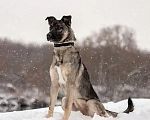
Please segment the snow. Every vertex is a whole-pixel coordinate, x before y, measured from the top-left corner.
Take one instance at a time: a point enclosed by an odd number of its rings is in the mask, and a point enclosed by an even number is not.
[[[70,120],[139,120],[149,120],[150,118],[150,99],[132,99],[133,101],[135,110],[132,112],[128,114],[122,113],[126,108],[127,106],[127,100],[124,100],[116,103],[112,102],[104,103],[104,105],[106,109],[114,111],[119,112],[118,116],[115,118],[111,117],[105,118],[99,116],[95,114],[93,118],[90,118],[92,117],[82,115],[82,113],[78,112],[74,112],[72,111],[70,116],[69,119]],[[4,113],[0,113],[0,120],[61,120],[61,119],[63,115],[63,111],[60,106],[56,106],[58,107],[55,107],[54,114],[52,118],[46,118],[45,115],[47,114],[48,108],[37,109],[31,110],[21,111],[17,111]]]

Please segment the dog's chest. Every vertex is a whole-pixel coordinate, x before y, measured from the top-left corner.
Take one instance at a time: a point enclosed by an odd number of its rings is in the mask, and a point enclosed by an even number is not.
[[[65,83],[62,73],[62,71],[60,67],[59,66],[55,66],[58,74],[59,82],[60,85],[64,85]]]

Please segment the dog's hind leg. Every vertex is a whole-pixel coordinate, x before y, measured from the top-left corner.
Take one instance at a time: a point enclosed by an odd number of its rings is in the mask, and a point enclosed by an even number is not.
[[[79,111],[84,115],[88,115],[88,107],[86,101],[82,99],[77,99],[73,101],[72,107],[72,111]],[[66,98],[67,97],[63,97],[62,102],[62,109],[65,110],[65,107],[67,103]]]
[[[99,115],[103,117],[107,117],[107,113],[102,103],[96,100],[92,99],[90,100],[88,100],[87,103],[89,110],[89,116],[94,116],[95,112],[98,116]]]
[[[105,117],[107,117],[107,113],[104,107],[101,102],[98,101],[93,99],[87,101],[83,99],[77,99],[73,101],[72,110],[75,111],[79,111],[84,115],[90,116],[93,117],[95,113],[98,115]],[[62,100],[62,107],[64,110],[65,104],[67,103],[66,100],[65,96]]]
[[[67,103],[66,98],[67,97],[63,97],[62,99],[62,103],[61,106],[64,111],[65,111],[65,107]],[[72,105],[72,111],[79,111],[78,107],[77,109],[74,103]]]
[[[51,68],[50,71],[51,80],[50,93],[50,105],[48,113],[46,117],[48,118],[53,116],[53,113],[54,109],[58,94],[59,88],[60,87],[58,81],[58,74],[55,68]]]
[[[74,102],[73,106],[75,106],[73,107],[73,111],[74,111],[74,108],[75,110],[79,110],[83,115],[86,115],[89,116],[89,108],[88,106],[86,100],[83,99],[79,99],[80,98],[77,99]],[[76,109],[75,108],[76,108]]]

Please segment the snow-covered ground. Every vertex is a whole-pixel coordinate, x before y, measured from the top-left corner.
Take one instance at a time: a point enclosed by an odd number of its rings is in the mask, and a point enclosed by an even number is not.
[[[92,117],[82,115],[80,112],[72,112],[70,117],[69,120],[150,120],[150,99],[133,99],[134,106],[135,110],[131,113],[130,114],[120,113],[125,110],[127,106],[127,100],[125,100],[115,103],[114,102],[104,103],[104,105],[106,109],[114,111],[119,112],[119,114],[117,118],[107,117],[109,118],[104,118],[99,116],[95,114],[93,118],[90,118]],[[45,116],[48,110],[48,108],[36,109],[32,110],[20,111],[10,112],[4,113],[0,113],[0,120],[61,120],[62,114],[63,116],[63,111],[60,106],[59,107],[55,107],[55,110],[53,118],[45,118]]]

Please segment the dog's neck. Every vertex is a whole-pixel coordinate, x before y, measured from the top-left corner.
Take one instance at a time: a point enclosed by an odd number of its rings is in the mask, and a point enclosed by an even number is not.
[[[66,42],[64,43],[54,43],[54,47],[61,47],[70,46],[74,46],[74,42]]]

